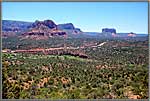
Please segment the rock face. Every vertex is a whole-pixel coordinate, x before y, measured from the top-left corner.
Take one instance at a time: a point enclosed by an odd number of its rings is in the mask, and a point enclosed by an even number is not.
[[[112,33],[116,34],[116,29],[112,28],[103,28],[102,31],[102,33]]]
[[[51,29],[58,27],[57,26],[52,20],[48,20],[40,21],[36,20],[31,26],[31,28],[38,28],[42,26],[45,26]]]
[[[71,23],[67,23],[65,24],[61,24],[57,25],[57,29],[60,30],[65,30],[68,34],[69,35],[74,35],[82,33],[82,32],[79,28],[75,28],[73,24]]]
[[[53,37],[53,36],[64,36],[64,35],[67,35],[67,33],[63,31],[60,30],[56,30],[56,29],[31,29],[30,31],[26,32],[21,35],[27,38],[37,38],[38,39],[38,37],[41,37],[40,39],[48,39],[49,37]],[[43,38],[42,37],[43,37]]]
[[[22,34],[23,38],[39,39],[48,39],[49,37],[58,36],[63,36],[67,34],[67,33],[61,30],[59,30],[57,29],[57,25],[51,20],[46,20],[42,21],[36,21],[31,25],[33,26],[30,26],[29,30]]]
[[[57,28],[60,30],[67,29],[74,30],[75,28],[73,24],[71,23],[67,23],[65,24],[61,24],[57,25]]]

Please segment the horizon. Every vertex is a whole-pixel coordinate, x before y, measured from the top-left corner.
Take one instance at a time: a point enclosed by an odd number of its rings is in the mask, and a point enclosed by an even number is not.
[[[29,2],[2,2],[2,20],[13,20],[18,21],[33,22],[37,20],[41,21],[46,20],[48,19],[53,21],[57,24],[72,23],[76,28],[80,28],[83,32],[97,32],[101,33],[103,27],[104,28],[112,28],[116,29],[117,33],[128,33],[132,32],[142,34],[148,34],[148,3],[146,2],[94,2],[73,2],[75,3],[69,2]],[[42,12],[42,11],[46,9],[47,10],[48,8],[48,11]]]

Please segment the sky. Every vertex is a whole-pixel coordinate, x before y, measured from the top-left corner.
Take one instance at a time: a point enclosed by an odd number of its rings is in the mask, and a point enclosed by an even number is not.
[[[83,31],[88,32],[102,32],[102,28],[115,28],[118,34],[119,33],[125,33],[132,32],[146,34],[148,33],[148,2],[2,2],[2,20],[12,20],[23,21],[34,22],[35,20],[39,20],[41,21],[49,19],[54,21],[57,24],[69,23],[73,23],[75,27],[79,28]]]

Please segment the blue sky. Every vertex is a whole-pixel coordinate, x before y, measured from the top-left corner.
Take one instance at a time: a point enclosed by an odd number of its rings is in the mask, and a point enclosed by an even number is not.
[[[5,20],[13,20],[26,21],[33,22],[36,20],[44,20],[49,19],[53,20],[56,24],[67,23],[73,23],[76,27],[81,28],[81,30],[88,32],[101,32],[102,28],[116,28],[117,32],[127,32],[144,33],[148,34],[148,3],[146,2],[3,2],[2,5],[2,19]]]

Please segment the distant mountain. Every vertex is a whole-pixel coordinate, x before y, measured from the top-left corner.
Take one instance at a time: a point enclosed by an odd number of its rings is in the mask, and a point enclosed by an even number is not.
[[[33,37],[36,38],[43,37],[44,39],[49,37],[58,36],[62,36],[67,35],[67,37],[72,37],[77,38],[86,37],[93,38],[91,37],[100,38],[104,37],[107,38],[111,38],[116,37],[120,38],[127,37],[140,37],[145,36],[144,34],[126,33],[116,33],[116,29],[112,28],[104,28],[102,29],[102,33],[98,32],[82,32],[80,28],[76,28],[72,23],[58,24],[57,25],[54,21],[50,20],[39,21],[37,20],[34,22],[15,21],[9,20],[2,20],[2,37],[7,37],[19,35],[20,37],[20,35],[25,38]]]
[[[5,31],[25,31],[29,29],[29,28],[33,28],[42,26],[46,26],[51,29],[54,28],[56,28],[60,30],[71,30],[80,31],[81,33],[81,29],[79,28],[75,28],[73,24],[71,23],[60,24],[56,25],[54,21],[50,20],[39,21],[37,20],[34,22],[17,21],[9,20],[2,20],[2,30]]]
[[[33,23],[32,24],[29,28],[25,33],[22,33],[22,37],[23,36],[22,38],[27,38],[36,39],[48,39],[50,37],[59,36],[63,36],[67,34],[65,31],[57,29],[57,25],[51,20],[37,21],[37,20]]]
[[[103,28],[102,31],[102,33],[112,33],[116,34],[116,29],[112,28]]]
[[[71,23],[68,23],[64,24],[59,24],[57,25],[57,29],[62,30],[67,30],[65,31],[70,30],[71,30],[75,33],[77,33],[82,32],[80,28],[75,28],[75,26]]]
[[[73,24],[71,23],[68,23],[64,24],[58,24],[57,27],[59,30],[67,29],[72,30],[76,29],[75,28]]]
[[[47,39],[49,37],[54,36],[58,36],[65,35],[66,33],[66,32],[59,30],[55,29],[57,28],[57,26],[52,20],[48,20],[40,21],[36,20],[35,22],[29,22],[19,21],[3,20],[2,23],[2,28],[3,34],[2,32],[2,37],[6,37],[7,39],[7,37],[16,36],[16,35],[22,38],[43,39]]]
[[[38,28],[42,26],[48,27],[48,28],[52,29],[57,27],[57,26],[52,20],[48,20],[40,21],[37,20],[33,23],[32,24],[29,28]]]
[[[32,35],[32,37],[35,36],[37,37],[38,36],[44,35],[44,37],[47,36],[54,36],[58,35],[59,36],[69,34],[77,34],[81,33],[81,30],[79,28],[75,28],[73,24],[72,23],[60,24],[57,25],[54,21],[50,20],[39,21],[37,20],[34,22],[30,22],[18,21],[6,20],[2,20],[2,25],[3,37],[5,37],[14,36],[18,34],[19,35],[23,35],[25,38],[25,36],[28,37]]]
[[[2,20],[2,31],[14,31],[12,32],[24,31],[28,29],[28,27],[32,25],[32,22],[16,21],[8,20]]]

